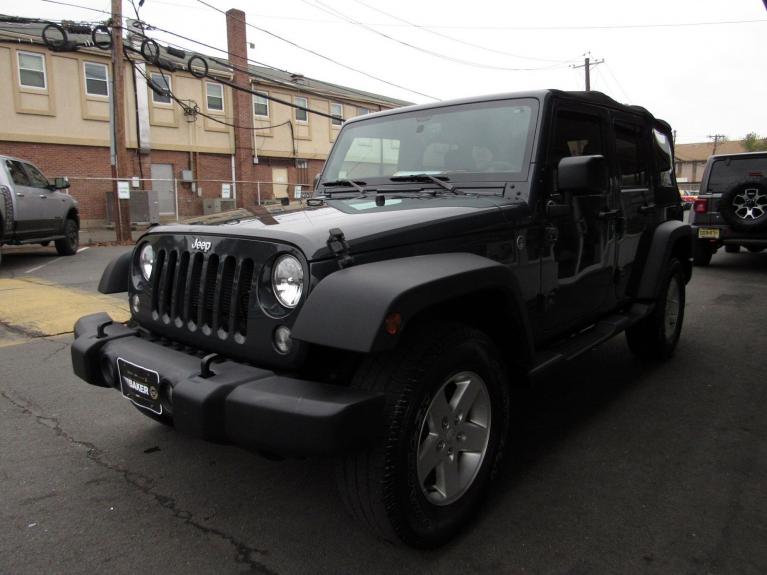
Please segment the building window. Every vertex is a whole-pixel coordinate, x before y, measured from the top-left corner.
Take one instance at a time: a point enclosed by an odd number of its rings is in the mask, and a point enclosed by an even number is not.
[[[255,116],[269,117],[269,101],[267,98],[267,93],[263,92],[256,92],[253,97],[253,107]]]
[[[153,85],[152,94],[152,99],[154,103],[171,104],[171,99],[170,93],[171,91],[171,78],[168,74],[152,73],[151,76],[151,80]]]
[[[330,103],[331,123],[332,126],[341,126],[343,123],[343,108],[342,104],[336,103]]]
[[[206,82],[206,88],[207,108],[211,111],[217,111],[224,112],[223,85],[215,83]]]
[[[295,118],[297,122],[308,122],[308,113],[306,109],[308,108],[308,102],[307,98],[301,97],[294,97],[294,104],[305,109],[294,108],[295,112]]]
[[[42,89],[47,88],[47,82],[44,57],[40,54],[25,52],[18,52],[19,79],[21,86]]]
[[[357,115],[361,116],[362,115],[366,115],[371,113],[371,111],[369,108],[363,107],[358,107],[357,110]]]
[[[84,67],[86,90],[86,94],[92,96],[109,96],[108,77],[108,69],[106,65],[97,63],[85,62]]]

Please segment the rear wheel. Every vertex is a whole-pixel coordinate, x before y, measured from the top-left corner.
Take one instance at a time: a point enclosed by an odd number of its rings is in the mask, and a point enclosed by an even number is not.
[[[746,246],[747,250],[752,253],[758,253],[762,252],[765,248],[758,246]]]
[[[365,452],[346,457],[336,466],[340,492],[349,511],[356,519],[385,539],[402,541],[415,547],[433,547],[443,544],[465,526],[478,507],[501,458],[507,433],[509,396],[506,378],[492,343],[482,332],[455,324],[434,324],[415,330],[396,351],[370,358],[358,371],[352,385],[362,389],[380,391],[387,395],[386,420],[380,444]]]
[[[55,245],[58,253],[61,255],[73,255],[77,252],[79,245],[79,227],[76,221],[72,218],[68,218],[65,223],[64,230],[64,237],[55,241]]]
[[[730,244],[732,245],[725,245],[725,252],[730,253],[737,253],[741,250],[739,245],[734,245]]]
[[[710,264],[714,250],[709,242],[705,240],[694,240],[693,247],[693,261],[696,266],[706,266]]]
[[[722,216],[736,231],[751,232],[767,229],[767,185],[757,182],[744,182],[735,186],[723,194],[720,200],[719,207]]]
[[[669,262],[655,307],[651,314],[626,331],[627,340],[629,347],[633,353],[640,357],[648,359],[667,359],[673,355],[680,337],[684,317],[685,297],[685,282],[681,262],[676,258],[672,258]]]

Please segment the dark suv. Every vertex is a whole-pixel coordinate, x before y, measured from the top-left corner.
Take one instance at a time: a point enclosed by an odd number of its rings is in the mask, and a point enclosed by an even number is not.
[[[696,265],[704,266],[709,264],[714,253],[723,245],[727,252],[736,253],[743,246],[753,253],[760,252],[767,246],[767,151],[739,154],[717,155],[709,157],[704,172],[699,195],[694,204],[690,221],[695,239],[694,260]]]
[[[337,455],[340,491],[353,516],[383,536],[417,546],[440,545],[465,524],[482,498],[505,450],[511,415],[510,390],[624,332],[631,349],[642,358],[665,359],[673,354],[682,330],[686,284],[691,274],[691,238],[674,177],[671,128],[642,108],[621,105],[601,93],[571,93],[551,90],[477,98],[387,111],[350,120],[343,126],[306,210],[275,215],[265,212],[226,225],[157,227],[143,235],[134,250],[109,265],[99,288],[106,293],[127,290],[133,319],[126,325],[113,323],[105,313],[79,319],[71,354],[76,374],[93,385],[117,389],[143,413],[188,434],[284,456]]]

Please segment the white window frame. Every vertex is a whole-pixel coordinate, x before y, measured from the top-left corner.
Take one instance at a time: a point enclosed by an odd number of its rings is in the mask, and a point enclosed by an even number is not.
[[[337,127],[340,128],[343,124],[343,118],[344,108],[343,104],[336,102],[330,102],[330,116],[338,116],[338,118],[334,117],[331,118],[331,126],[335,128]],[[334,106],[340,108],[340,113],[336,114],[333,113]]]
[[[270,117],[270,107],[268,97],[268,92],[260,91],[254,91],[252,100],[253,108],[253,114],[255,117],[266,118]],[[264,103],[266,106],[266,114],[260,114],[256,113],[255,109],[256,101],[256,97],[260,97],[264,99]]]
[[[19,86],[26,89],[41,90],[47,90],[48,86],[47,75],[47,69],[45,55],[35,52],[21,51],[17,51],[17,65]],[[23,70],[38,73],[42,71],[28,68],[22,68],[21,61],[21,57],[22,55],[40,58],[42,62],[43,85],[42,87],[23,84],[21,72]]]
[[[95,62],[85,61],[83,63],[83,74],[85,87],[85,91],[87,96],[103,98],[108,98],[110,93],[110,88],[109,67],[104,64]],[[92,80],[103,81],[106,83],[107,94],[102,94],[90,93],[88,90],[88,76],[87,67],[88,65],[97,66],[104,68],[105,74],[105,80],[98,78],[91,78]]]
[[[357,114],[358,116],[365,115],[372,113],[372,109],[362,106],[358,106],[357,109]]]
[[[170,74],[157,72],[150,72],[150,78],[155,84],[155,76],[159,76],[162,80],[163,77],[167,84],[167,88],[170,93],[172,90],[172,77]],[[152,100],[153,104],[168,106],[173,104],[173,98],[168,94],[169,101],[158,100],[155,98],[159,97],[158,93],[150,87],[150,90],[152,94]]]
[[[309,115],[308,111],[298,109],[294,107],[294,117],[297,123],[309,123]],[[294,105],[309,109],[309,102],[308,98],[296,96],[293,100]],[[305,113],[305,119],[300,119],[298,116],[299,112]],[[304,101],[300,104],[299,100]]]
[[[225,109],[224,96],[224,85],[216,82],[205,81],[205,85],[206,107],[208,111],[220,113],[224,113]],[[210,95],[208,90],[211,86],[219,88],[220,92],[221,108],[212,108],[210,105]],[[218,95],[213,97],[219,97]]]

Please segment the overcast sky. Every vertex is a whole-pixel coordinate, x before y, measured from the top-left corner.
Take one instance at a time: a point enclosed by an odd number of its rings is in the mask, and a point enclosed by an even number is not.
[[[445,0],[285,0],[250,2],[243,0],[205,0],[220,9],[239,8],[246,11],[248,22],[350,67],[357,68],[390,84],[359,74],[249,27],[247,40],[256,46],[248,53],[252,59],[307,76],[418,103],[475,95],[541,88],[579,90],[584,88],[584,70],[570,65],[583,63],[584,54],[605,62],[592,68],[592,89],[603,91],[621,102],[641,105],[672,124],[680,143],[707,141],[707,135],[722,134],[737,140],[752,130],[767,137],[767,71],[765,41],[767,34],[767,11],[762,0],[653,0],[632,1],[566,0],[531,1],[471,0],[460,2]],[[225,17],[195,0],[146,0],[139,13],[144,21],[218,47],[226,48]],[[52,4],[41,0],[0,0],[0,11],[7,14],[58,19],[99,20],[107,16],[98,12]],[[109,0],[61,0],[108,11]],[[164,36],[178,44],[193,49],[191,42]],[[133,13],[129,1],[124,2],[125,16]]]

